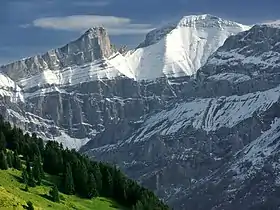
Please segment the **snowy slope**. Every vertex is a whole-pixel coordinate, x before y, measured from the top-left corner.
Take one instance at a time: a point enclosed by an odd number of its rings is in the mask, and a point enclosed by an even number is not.
[[[122,55],[118,53],[110,57],[80,66],[73,66],[65,68],[61,70],[52,70],[48,69],[34,76],[28,77],[20,80],[18,83],[23,89],[28,89],[37,86],[41,87],[47,84],[52,84],[60,86],[75,85],[86,82],[102,79],[113,79],[120,76],[125,76],[129,78],[134,78],[133,74]]]
[[[175,105],[171,110],[163,110],[158,113],[152,115],[145,120],[140,128],[129,138],[125,141],[115,145],[108,145],[98,148],[99,151],[103,150],[107,151],[121,145],[139,142],[147,141],[155,135],[158,134],[161,136],[176,135],[176,133],[189,127],[193,127],[197,130],[203,130],[207,132],[216,131],[222,128],[231,128],[251,117],[256,113],[262,113],[267,110],[280,99],[280,86],[276,87],[276,88],[261,92],[251,93],[240,96],[235,95],[228,97],[210,98],[196,99],[190,102],[185,102]]]
[[[249,27],[230,21],[225,20],[211,15],[196,15],[191,16],[185,16],[174,24],[170,24],[155,30],[147,34],[146,40],[135,49],[128,52],[124,55],[110,51],[110,41],[104,28],[95,28],[88,31],[78,39],[59,49],[50,51],[45,54],[26,59],[1,67],[0,70],[4,72],[18,84],[24,90],[34,87],[42,87],[45,85],[58,85],[56,86],[74,85],[85,82],[103,79],[112,79],[117,77],[124,76],[136,80],[152,80],[163,76],[172,77],[178,77],[194,74],[207,60],[210,55],[222,45],[229,36],[248,29]],[[105,44],[99,47],[94,47],[95,41]],[[100,56],[93,56],[96,54]]]
[[[164,76],[171,77],[176,77],[190,75],[194,74],[201,66],[205,64],[209,56],[221,46],[230,35],[234,35],[242,31],[250,29],[250,27],[209,15],[201,15],[193,16],[186,16],[175,24],[166,26],[160,29],[156,29],[148,34],[145,41],[140,46],[138,49],[129,52],[126,56],[128,64],[134,72],[135,77],[139,80],[145,79],[149,80]]]
[[[21,88],[12,80],[7,76],[0,72],[0,96],[4,97],[6,96],[10,98],[11,102],[15,102],[14,103],[21,101],[25,101],[24,100],[23,96],[21,92]]]
[[[230,66],[247,65],[251,65],[258,68],[260,70],[271,68],[276,69],[280,66],[279,61],[280,54],[279,47],[280,43],[279,41],[280,29],[279,25],[271,24],[265,24],[261,25],[257,25],[253,26],[251,30],[247,34],[246,32],[238,34],[236,37],[231,37],[226,41],[225,45],[215,52],[209,59],[208,65],[219,66],[225,65]],[[231,48],[231,43],[235,42],[236,40],[238,44]]]

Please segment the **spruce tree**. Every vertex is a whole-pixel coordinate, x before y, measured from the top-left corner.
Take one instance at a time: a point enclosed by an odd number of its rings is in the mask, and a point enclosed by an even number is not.
[[[111,174],[109,170],[107,169],[106,168],[105,173],[103,176],[103,181],[104,179],[103,185],[103,189],[104,195],[109,196],[107,197],[111,197],[113,194],[113,179]]]
[[[42,180],[42,168],[41,170],[42,166],[40,160],[38,157],[35,157],[33,166],[32,170],[35,180],[37,180],[38,185],[40,185]]]
[[[0,170],[7,170],[8,168],[8,166],[6,156],[3,150],[2,152],[1,150],[0,155]]]
[[[46,145],[44,153],[43,164],[44,171],[48,173],[53,175],[57,175],[62,172],[63,172],[63,158],[61,152],[63,152],[59,150],[59,145],[57,142],[53,142],[49,141]]]
[[[41,155],[38,145],[35,143],[34,142],[31,146],[31,149],[30,147],[32,154],[32,156],[30,155],[31,156],[33,161],[35,160],[35,156],[36,157],[42,156]]]
[[[96,185],[97,191],[100,193],[98,194],[102,193],[102,184],[103,186],[102,181],[102,174],[100,170],[99,164],[97,162],[95,165],[94,163],[93,171],[96,182]]]
[[[77,193],[81,195],[82,196],[87,197],[87,190],[88,174],[88,170],[83,162],[80,161],[77,163],[78,164],[73,166],[73,176],[75,188]]]
[[[137,201],[137,203],[133,206],[132,210],[140,210],[144,209],[144,207],[141,201]]]
[[[45,175],[43,167],[42,162],[41,156],[38,157],[38,163],[40,164],[38,164],[40,172],[41,177],[42,179],[45,178]]]
[[[16,150],[13,155],[13,168],[18,169],[16,170],[21,170],[22,168],[21,160],[20,159]]]
[[[126,189],[123,189],[123,200],[122,198],[123,202],[125,202],[126,204],[127,200],[127,196]]]
[[[6,156],[7,162],[9,168],[13,168],[13,156],[11,152],[7,152]]]
[[[42,137],[41,139],[40,137],[37,141],[38,147],[40,151],[41,155],[42,154],[44,150],[44,145]]]
[[[21,175],[22,181],[23,183],[28,184],[28,174],[26,169],[24,168],[22,172],[22,177]]]
[[[31,187],[35,187],[36,185],[35,179],[34,178],[33,171],[32,169],[28,175],[28,185]]]
[[[68,163],[67,162],[66,169],[64,176],[64,187],[65,193],[70,195],[74,194],[75,190],[74,182],[73,178],[71,165]]]
[[[27,156],[26,163],[26,169],[29,176],[31,175],[31,166],[29,158]]]
[[[0,151],[2,151],[6,149],[6,139],[4,134],[1,130],[0,135]]]
[[[91,198],[96,197],[98,196],[98,192],[96,188],[96,181],[94,175],[91,173],[89,176],[87,185],[88,187],[88,194],[87,192],[88,196],[86,197]]]
[[[59,194],[58,189],[56,185],[54,185],[50,191],[49,193],[53,202],[59,202]]]

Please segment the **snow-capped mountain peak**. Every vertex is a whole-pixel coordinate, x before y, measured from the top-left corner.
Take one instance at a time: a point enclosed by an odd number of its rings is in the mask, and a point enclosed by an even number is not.
[[[12,79],[16,81],[20,81],[22,79],[29,78],[33,76],[37,76],[47,71],[60,71],[66,68],[76,66],[80,66],[94,62],[103,58],[109,57],[114,54],[107,31],[102,27],[95,27],[89,29],[82,35],[77,39],[57,49],[50,50],[44,54],[31,57],[23,59],[7,65],[0,67],[0,71],[5,73]]]
[[[250,26],[244,25],[241,24],[233,21],[223,19],[219,17],[212,15],[208,14],[204,14],[202,15],[192,15],[184,16],[180,19],[176,21],[153,30],[147,34],[145,40],[137,47],[145,47],[154,44],[163,38],[175,29],[178,28],[182,27],[186,27],[197,28],[195,27],[204,28],[212,28],[214,27],[223,29],[225,27],[240,28],[243,30],[242,31],[250,29]]]
[[[202,15],[193,15],[185,16],[179,21],[178,26],[179,27],[199,27],[206,28],[215,27],[219,28],[228,27],[233,27],[242,28],[245,30],[247,30],[251,27],[244,25],[243,25],[233,21],[223,19],[219,17],[212,15],[208,14],[204,14]]]
[[[176,77],[196,74],[195,73],[200,67],[205,64],[210,55],[220,47],[228,37],[249,29],[250,27],[235,22],[222,19],[211,15],[206,14],[204,15],[196,15],[184,16],[183,18],[176,22],[154,30],[148,33],[144,41],[134,50],[127,55],[127,59],[135,73],[135,77],[139,80],[146,79],[153,79],[164,76],[171,77]]]
[[[58,49],[52,50],[42,55],[39,55],[26,59],[1,67],[0,70],[6,74],[13,80],[18,82],[23,89],[30,88],[36,83],[25,82],[39,80],[39,85],[50,84],[64,85],[67,84],[75,84],[84,81],[100,79],[111,79],[115,77],[124,76],[138,80],[153,80],[160,77],[176,77],[193,75],[207,60],[211,54],[219,48],[230,35],[236,34],[249,28],[249,27],[230,21],[224,20],[218,17],[206,14],[207,15],[195,15],[185,16],[176,22],[154,30],[147,34],[145,41],[135,49],[128,52],[124,55],[115,52],[112,48],[108,33],[104,27],[93,27],[89,29],[79,38]]]

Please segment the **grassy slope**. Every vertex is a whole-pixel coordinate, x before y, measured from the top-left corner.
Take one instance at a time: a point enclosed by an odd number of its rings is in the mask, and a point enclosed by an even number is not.
[[[82,199],[75,196],[70,196],[60,193],[63,198],[59,203],[54,203],[48,199],[48,193],[50,190],[50,184],[48,181],[44,181],[42,186],[38,186],[34,188],[30,187],[28,193],[23,190],[25,186],[24,184],[20,183],[21,172],[13,169],[8,169],[10,170],[4,171],[0,170],[0,209],[24,209],[23,207],[27,201],[31,201],[36,209],[40,209],[44,210],[50,209],[54,209],[58,210],[63,209],[69,209],[86,210],[90,209],[95,210],[110,210],[119,209],[115,203],[107,199],[103,198],[95,198],[91,200],[86,199]],[[48,180],[54,177],[47,177]]]

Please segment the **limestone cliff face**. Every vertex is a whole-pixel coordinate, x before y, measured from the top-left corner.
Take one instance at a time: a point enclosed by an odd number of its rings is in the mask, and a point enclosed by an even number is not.
[[[24,59],[10,64],[0,67],[0,71],[5,73],[13,80],[17,81],[23,78],[33,76],[45,70],[58,70],[76,65],[82,65],[102,58],[111,56],[113,52],[107,32],[104,28],[100,27],[96,27],[90,29],[83,34],[80,38],[60,48],[48,51],[47,53]]]

